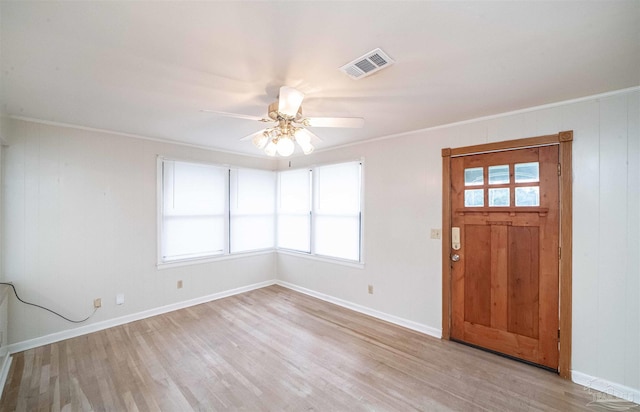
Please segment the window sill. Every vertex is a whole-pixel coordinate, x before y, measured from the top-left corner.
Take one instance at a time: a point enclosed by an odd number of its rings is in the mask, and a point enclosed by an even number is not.
[[[277,253],[279,254],[297,257],[328,263],[340,265],[358,269],[364,269],[365,267],[364,262],[358,262],[328,257],[317,255],[312,255],[308,253],[282,249],[276,249]]]
[[[217,262],[220,261],[237,259],[274,253],[276,249],[266,249],[264,250],[254,251],[225,255],[220,255],[197,258],[186,259],[167,262],[158,262],[156,266],[158,270],[168,269],[178,267],[201,264]]]
[[[357,262],[335,258],[328,257],[317,255],[313,255],[303,252],[298,252],[290,250],[280,249],[266,249],[264,250],[240,253],[228,255],[221,255],[198,258],[194,258],[167,262],[157,263],[157,270],[169,269],[178,267],[202,264],[211,263],[228,260],[238,259],[275,253],[291,256],[327,263],[340,265],[358,269],[364,269],[366,265],[362,262]]]

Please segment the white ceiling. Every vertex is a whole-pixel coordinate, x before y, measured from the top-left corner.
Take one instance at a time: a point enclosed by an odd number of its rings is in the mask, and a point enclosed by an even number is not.
[[[294,86],[307,94],[302,107],[308,116],[365,117],[364,129],[312,129],[324,140],[319,149],[640,85],[640,0],[627,1],[517,2],[288,2],[0,2],[0,42],[2,109],[5,114],[182,142],[242,153],[260,154],[250,143],[238,139],[262,128],[262,123],[222,117],[199,111],[208,109],[262,116],[282,85]],[[337,69],[378,46],[396,60],[396,64],[367,78],[354,81]]]

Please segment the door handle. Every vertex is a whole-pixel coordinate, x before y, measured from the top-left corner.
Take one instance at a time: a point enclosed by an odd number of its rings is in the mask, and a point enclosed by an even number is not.
[[[457,254],[452,254],[451,256],[451,260],[454,262],[458,262],[460,260],[460,256]]]

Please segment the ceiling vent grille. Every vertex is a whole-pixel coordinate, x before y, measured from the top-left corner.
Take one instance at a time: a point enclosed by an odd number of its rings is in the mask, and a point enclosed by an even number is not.
[[[349,76],[354,79],[360,79],[366,77],[391,65],[395,62],[384,52],[381,49],[377,48],[353,61],[341,67],[340,70]]]

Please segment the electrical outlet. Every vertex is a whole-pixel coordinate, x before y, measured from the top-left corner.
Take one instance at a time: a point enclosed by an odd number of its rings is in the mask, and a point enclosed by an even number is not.
[[[94,307],[95,309],[96,307],[96,309],[101,307],[101,298],[96,298],[93,303]]]
[[[442,234],[441,233],[441,229],[431,229],[431,236],[430,234],[431,239],[441,239]]]
[[[177,288],[180,289],[183,287],[183,282],[182,280],[178,280],[177,283]]]
[[[122,305],[124,302],[124,294],[121,293],[116,295],[116,304],[118,305]]]
[[[368,292],[369,294],[373,294],[373,285],[368,285]]]

